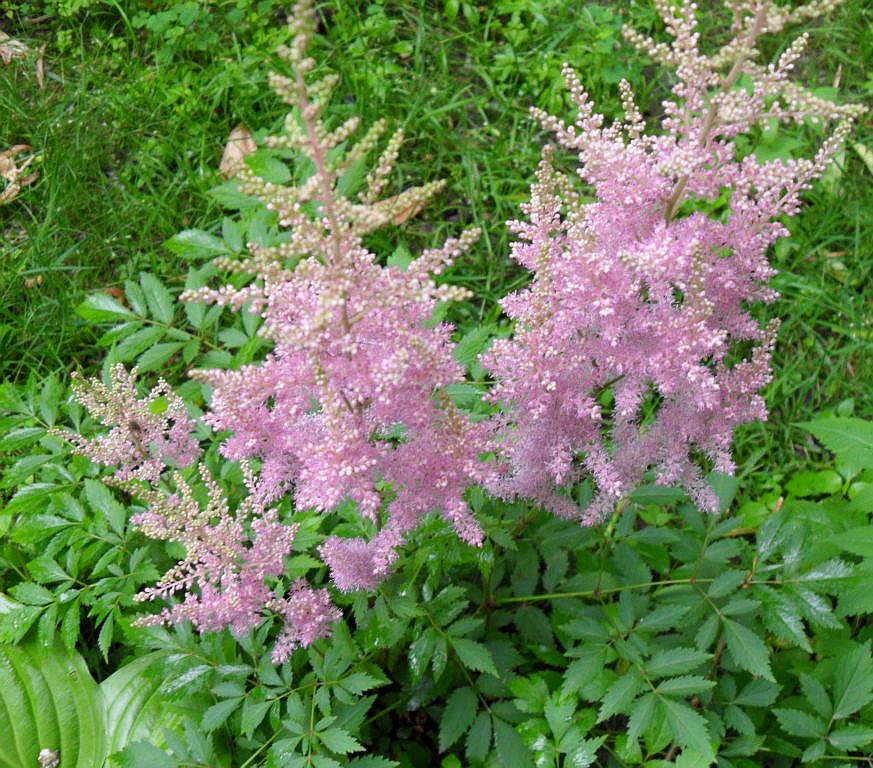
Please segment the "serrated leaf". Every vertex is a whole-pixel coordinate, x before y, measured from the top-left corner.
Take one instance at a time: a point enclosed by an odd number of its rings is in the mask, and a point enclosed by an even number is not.
[[[832,714],[832,709],[830,699],[827,692],[822,684],[816,679],[805,673],[801,673],[799,677],[804,695],[806,700],[819,716],[829,720]]]
[[[653,720],[657,698],[654,693],[648,693],[637,700],[633,705],[630,711],[627,734],[629,739],[634,740],[638,739],[649,727]]]
[[[656,609],[642,617],[637,624],[635,629],[638,631],[655,632],[660,632],[675,627],[689,610],[687,605],[672,605],[662,606]]]
[[[498,757],[503,765],[515,768],[532,768],[533,763],[531,755],[514,728],[509,724],[497,717],[493,717],[493,726],[495,745]]]
[[[616,680],[606,691],[601,701],[601,705],[598,715],[598,723],[615,714],[627,712],[636,696],[643,687],[644,681],[637,669],[632,668]]]
[[[78,314],[88,321],[95,323],[106,323],[128,318],[135,317],[134,313],[118,301],[107,294],[98,293],[87,297],[77,308]]]
[[[842,459],[867,466],[873,466],[873,422],[851,417],[832,417],[820,419],[810,422],[802,422],[797,425],[808,430],[826,447]]]
[[[206,732],[210,732],[218,728],[225,722],[232,712],[236,710],[242,701],[243,697],[237,697],[220,701],[208,708],[204,714],[202,720],[202,727]]]
[[[489,650],[483,645],[475,641],[465,638],[450,638],[451,644],[463,665],[470,669],[500,677]]]
[[[827,724],[818,718],[800,710],[787,708],[773,708],[773,712],[781,726],[788,734],[808,738],[821,738],[827,730]]]
[[[173,322],[173,298],[169,291],[158,278],[150,273],[145,272],[140,275],[140,283],[148,305],[151,315],[158,321],[168,325]]]
[[[711,689],[715,686],[715,682],[699,676],[689,675],[671,678],[663,681],[657,686],[657,691],[662,694],[686,696],[701,693]]]
[[[743,572],[729,569],[719,574],[709,586],[707,593],[710,598],[717,598],[724,597],[736,590],[744,583],[747,575]]]
[[[873,661],[871,661],[870,646],[868,642],[843,655],[835,673],[833,689],[834,710],[833,719],[842,719],[859,710],[873,699]]]
[[[651,677],[658,677],[673,676],[693,671],[711,658],[711,654],[692,648],[674,648],[655,654],[645,665],[647,674]]]
[[[231,251],[222,239],[198,229],[189,229],[181,232],[167,240],[164,244],[170,251],[184,258],[191,258],[212,257],[218,255],[231,255]],[[251,198],[240,196],[243,201],[250,202]]]
[[[484,761],[487,755],[491,741],[492,729],[490,715],[485,712],[480,712],[477,716],[467,735],[465,752],[468,759],[480,761]]]
[[[709,764],[715,759],[710,738],[705,721],[701,715],[689,706],[673,699],[663,698],[659,700],[674,740],[680,747],[692,749],[699,753]]]
[[[478,701],[476,695],[470,687],[463,687],[457,689],[449,696],[440,719],[439,734],[439,752],[444,752],[456,742],[461,736],[473,723],[477,715]]]
[[[137,741],[111,756],[114,763],[121,768],[177,768],[177,761],[165,752],[152,744],[144,741]]]
[[[860,747],[873,743],[873,728],[868,727],[858,724],[843,727],[833,731],[829,734],[828,739],[833,746],[839,750],[844,751],[851,751],[856,750]]]
[[[156,344],[146,351],[137,361],[137,368],[143,372],[147,372],[158,369],[165,365],[169,359],[183,347],[183,342],[164,342]]]
[[[723,619],[723,625],[727,647],[736,665],[756,676],[775,682],[769,663],[769,649],[762,639],[750,629],[730,619]]]
[[[347,754],[352,752],[361,751],[363,748],[360,743],[345,730],[337,727],[331,727],[326,730],[317,732],[319,740],[333,752],[340,754]]]
[[[778,695],[780,688],[775,683],[762,679],[756,679],[749,682],[734,699],[734,703],[742,706],[765,707],[771,706],[775,701]]]

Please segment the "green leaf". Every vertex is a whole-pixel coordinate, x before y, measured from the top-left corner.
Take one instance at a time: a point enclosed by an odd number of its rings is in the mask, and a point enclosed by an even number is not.
[[[769,663],[769,651],[767,646],[761,638],[750,629],[730,619],[724,619],[723,623],[727,647],[736,665],[756,676],[775,682]]]
[[[470,687],[462,687],[454,690],[448,698],[440,720],[439,733],[439,752],[444,752],[456,742],[461,736],[473,723],[477,715],[478,701],[476,695]]]
[[[483,645],[475,641],[465,638],[450,638],[451,644],[463,665],[468,668],[476,671],[484,672],[499,678],[499,674],[494,664],[490,651]]]
[[[810,422],[803,422],[798,425],[812,433],[823,445],[842,459],[865,466],[873,466],[873,422],[851,417],[833,417],[820,419]]]
[[[715,579],[710,585],[707,591],[708,596],[712,598],[719,598],[724,597],[736,590],[742,585],[746,578],[746,574],[740,571],[728,569],[721,573]]]
[[[637,739],[648,729],[652,722],[658,697],[653,693],[649,693],[639,698],[632,706],[628,723],[628,738],[633,740]]]
[[[660,677],[673,676],[693,671],[711,658],[711,654],[692,648],[674,648],[655,654],[646,664],[646,671],[652,677]]]
[[[6,768],[34,768],[39,765],[39,750],[48,749],[62,754],[63,766],[73,768],[102,768],[106,755],[105,719],[101,695],[81,656],[76,653],[69,654],[58,642],[47,648],[32,643],[16,646],[0,646],[0,763]]]
[[[210,732],[221,726],[235,709],[237,709],[243,698],[242,696],[232,698],[220,701],[207,709],[202,718],[202,727],[206,732]]]
[[[146,676],[146,671],[161,658],[167,656],[168,651],[156,651],[125,664],[101,683],[100,687],[106,706],[107,751],[110,755],[136,742],[145,741],[154,742],[160,737],[165,727],[174,727],[181,718],[169,709],[160,692],[161,678]]]
[[[592,739],[585,739],[576,746],[569,755],[565,765],[575,768],[587,768],[595,763],[598,751],[606,740],[606,736],[603,735]]]
[[[335,727],[326,730],[318,732],[318,739],[333,752],[340,754],[346,754],[357,751],[361,751],[363,748],[359,742],[343,729]]]
[[[844,727],[833,731],[829,734],[828,739],[833,746],[839,750],[844,751],[851,751],[856,750],[860,747],[868,745],[873,741],[873,728],[868,727],[858,724]]]
[[[181,232],[167,240],[164,244],[170,251],[184,258],[191,258],[212,257],[218,255],[232,255],[230,250],[222,239],[198,229],[189,229]]]
[[[489,341],[497,329],[494,325],[475,326],[463,336],[458,342],[455,348],[455,358],[466,368],[470,368],[484,350]]]
[[[715,682],[699,676],[690,675],[671,678],[662,682],[658,685],[657,690],[660,694],[679,695],[684,696],[701,693],[705,691],[709,690],[715,686]]]
[[[835,545],[848,552],[865,557],[873,557],[873,526],[869,525],[865,525],[849,529],[840,533],[831,535],[827,537],[827,541]]]
[[[782,728],[791,735],[808,738],[820,738],[826,733],[827,724],[821,720],[803,711],[787,708],[774,708],[773,711]]]
[[[491,718],[486,712],[480,712],[477,716],[470,730],[467,735],[465,753],[469,760],[484,761],[488,753],[492,735]]]
[[[598,722],[601,722],[615,714],[627,712],[631,704],[639,692],[643,688],[644,682],[642,677],[635,667],[626,672],[620,677],[608,688],[601,701],[601,707],[598,713]]]
[[[509,724],[495,716],[493,720],[493,726],[496,751],[502,765],[517,768],[532,768],[533,763],[531,755],[514,728]]]
[[[681,702],[667,698],[662,698],[658,701],[664,712],[665,717],[675,741],[680,747],[692,749],[699,753],[707,761],[707,765],[714,761],[715,757],[705,721],[701,715],[689,706]]]
[[[834,719],[842,719],[859,710],[873,699],[873,662],[871,662],[870,645],[869,641],[843,656],[835,674],[833,689],[834,711],[833,715]]]
[[[830,700],[827,692],[823,685],[816,679],[805,673],[801,673],[799,677],[802,689],[807,702],[811,705],[818,715],[826,719],[830,719],[832,714],[832,709]]]
[[[144,353],[137,361],[137,366],[140,371],[146,372],[158,369],[165,365],[170,358],[182,348],[183,342],[164,342],[153,346]]]
[[[150,273],[145,272],[140,275],[140,284],[144,293],[151,315],[160,322],[168,325],[172,323],[174,314],[172,295],[159,279]]]
[[[246,698],[243,705],[241,721],[241,730],[243,734],[251,735],[264,718],[274,702],[269,700],[264,700],[264,694],[262,689],[258,688],[252,691]]]
[[[144,741],[138,741],[126,747],[123,751],[111,755],[113,762],[121,768],[176,768],[178,762],[165,752],[152,744]]]
[[[291,173],[286,164],[263,149],[261,149],[256,152],[245,157],[244,161],[254,173],[266,181],[275,184],[285,184],[290,181],[292,177]]]
[[[78,314],[88,321],[94,323],[107,323],[136,316],[128,308],[112,297],[107,294],[98,293],[90,296],[77,307]]]

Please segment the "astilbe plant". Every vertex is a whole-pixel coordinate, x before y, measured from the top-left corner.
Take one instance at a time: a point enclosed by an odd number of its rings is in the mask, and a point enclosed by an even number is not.
[[[286,619],[273,659],[283,662],[291,650],[326,634],[339,615],[327,593],[298,580],[282,598],[269,585],[282,575],[295,533],[269,506],[291,493],[297,508],[329,513],[348,500],[378,530],[371,539],[330,536],[319,549],[335,585],[344,591],[375,587],[386,576],[407,534],[429,513],[439,510],[465,542],[478,546],[484,537],[464,498],[470,484],[488,482],[492,469],[479,458],[494,448],[488,423],[472,421],[449,397],[445,388],[463,380],[464,368],[455,360],[451,325],[432,321],[438,303],[467,296],[463,289],[435,284],[435,279],[480,236],[472,229],[413,260],[406,269],[384,265],[363,244],[364,235],[424,205],[443,186],[439,181],[380,199],[403,136],[391,136],[359,199],[350,201],[337,190],[340,176],[374,149],[386,124],[379,120],[349,152],[338,152],[358,125],[355,118],[330,131],[321,116],[337,78],[330,75],[310,84],[307,79],[315,64],[305,53],[316,23],[313,5],[300,1],[290,21],[295,39],[279,53],[294,69],[294,78],[271,75],[272,88],[293,107],[283,134],[266,138],[268,148],[297,151],[313,162],[314,173],[297,186],[272,185],[246,169],[240,173],[241,191],[262,200],[291,235],[275,248],[249,244],[249,258],[216,260],[219,267],[242,275],[247,285],[194,289],[181,297],[261,314],[264,320],[259,333],[273,343],[266,360],[234,370],[194,370],[191,376],[209,386],[212,401],[203,421],[217,431],[231,432],[219,447],[224,459],[243,463],[248,494],[234,513],[208,469],[198,469],[209,499],[204,507],[181,472],[165,470],[190,465],[196,457],[190,446],[192,423],[164,383],[145,401],[138,400],[133,377],[116,368],[110,388],[95,380],[80,385],[76,394],[100,422],[119,425],[94,446],[73,438],[80,451],[98,461],[119,466],[113,483],[147,501],[148,509],[133,520],[151,537],[184,543],[187,557],[140,599],[186,597],[143,623],[190,621],[202,631],[228,627],[239,633],[256,626],[271,611]],[[165,395],[172,405],[163,416],[150,415],[150,405]]]
[[[569,177],[555,169],[552,149],[545,150],[524,221],[509,222],[517,237],[511,256],[534,273],[531,286],[504,299],[503,308],[515,322],[514,338],[496,341],[484,361],[497,381],[491,397],[503,407],[496,424],[512,471],[492,487],[499,495],[528,497],[561,515],[596,524],[653,469],[657,483],[683,486],[703,509],[717,511],[716,495],[704,481],[701,464],[732,474],[731,442],[735,426],[767,415],[761,390],[770,380],[770,359],[778,325],[759,326],[748,307],[777,297],[766,281],[775,273],[766,256],[769,245],[788,232],[780,219],[798,212],[802,192],[826,169],[862,108],[823,101],[788,79],[808,39],[803,35],[786,48],[775,64],[761,65],[757,45],[762,34],[780,32],[787,23],[816,17],[838,4],[829,0],[789,9],[768,1],[730,0],[727,5],[733,15],[733,39],[710,55],[703,53],[693,3],[658,0],[656,4],[672,43],[657,43],[626,27],[624,36],[659,63],[675,69],[677,78],[657,131],[648,134],[627,82],[621,84],[625,118],[609,125],[595,112],[575,72],[567,65],[563,72],[578,115],[571,126],[534,108],[534,117],[579,159],[578,176],[593,189],[594,202],[586,202]],[[767,121],[801,122],[807,119],[835,126],[812,159],[763,161],[737,153],[736,138]],[[588,474],[598,488],[592,503],[582,510],[563,491]],[[615,399],[607,409],[601,395],[611,387]],[[718,200],[727,200],[727,212],[714,214]],[[755,345],[748,357],[741,358],[742,343]]]

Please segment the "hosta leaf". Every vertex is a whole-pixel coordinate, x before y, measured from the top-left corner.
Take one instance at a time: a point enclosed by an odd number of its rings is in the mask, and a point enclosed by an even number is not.
[[[441,752],[445,751],[457,741],[461,736],[473,723],[476,717],[478,704],[477,696],[470,687],[461,687],[452,692],[447,701],[440,720],[439,735],[439,748]]]
[[[761,638],[750,629],[739,623],[729,619],[724,619],[723,624],[727,647],[736,665],[754,675],[771,681],[775,681],[770,667],[768,647]]]
[[[181,719],[169,709],[160,692],[161,678],[147,676],[145,672],[160,659],[166,656],[168,652],[156,651],[124,665],[102,682],[100,688],[106,705],[107,751],[112,754],[133,742],[144,741],[158,743],[164,727],[172,727]]]
[[[43,748],[55,751],[63,756],[62,768],[102,768],[106,755],[105,716],[100,693],[81,656],[69,653],[58,643],[46,648],[33,643],[17,646],[0,646],[0,760],[5,768],[33,768],[39,765],[39,753]]]

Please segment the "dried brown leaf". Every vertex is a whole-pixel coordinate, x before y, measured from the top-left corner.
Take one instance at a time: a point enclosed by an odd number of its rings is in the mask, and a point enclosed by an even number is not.
[[[4,63],[8,63],[14,59],[18,59],[23,58],[29,54],[31,50],[27,45],[20,41],[9,37],[6,33],[0,31],[0,59]]]
[[[20,144],[0,153],[0,176],[7,181],[7,185],[0,194],[0,204],[4,204],[12,201],[19,195],[22,187],[32,184],[37,178],[36,171],[24,176],[24,172],[33,161],[34,157],[29,155],[19,166],[16,156],[31,149],[29,145]]]
[[[219,168],[219,173],[225,178],[229,178],[235,175],[242,163],[244,158],[257,150],[257,146],[249,129],[241,123],[230,132]]]
[[[42,91],[45,87],[45,62],[44,60],[47,44],[43,44],[39,49],[38,58],[36,64],[36,78],[38,86]]]

